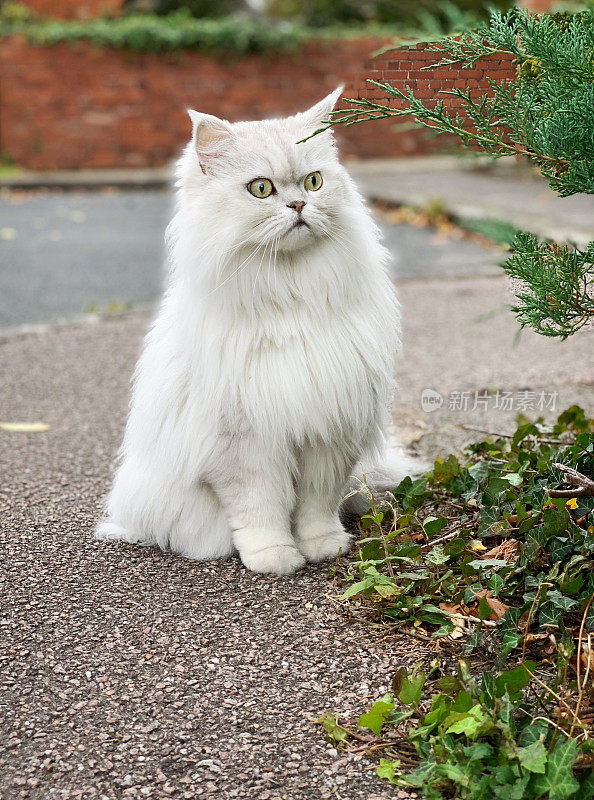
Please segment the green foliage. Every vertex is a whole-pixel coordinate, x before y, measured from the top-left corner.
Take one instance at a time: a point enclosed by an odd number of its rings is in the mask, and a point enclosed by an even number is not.
[[[298,48],[307,36],[307,31],[296,27],[282,28],[251,17],[222,17],[218,19],[195,19],[188,12],[180,11],[166,16],[151,14],[137,14],[109,19],[96,19],[85,21],[39,20],[13,21],[0,18],[0,38],[16,33],[23,33],[29,42],[36,45],[51,45],[63,42],[86,40],[98,46],[133,50],[162,52],[183,49],[190,49],[211,52],[226,52],[241,55],[253,52],[273,52]]]
[[[394,702],[388,693],[380,700],[375,702],[369,711],[361,716],[358,723],[359,727],[367,727],[378,736],[390,713],[394,708]]]
[[[6,3],[0,6],[0,38],[17,33],[23,33],[31,44],[45,45],[86,40],[98,46],[139,51],[165,52],[186,49],[241,55],[253,52],[278,52],[298,49],[308,38],[340,39],[367,36],[392,37],[416,34],[422,37],[439,35],[462,24],[462,18],[452,3],[445,2],[442,22],[427,16],[413,26],[385,20],[381,15],[369,20],[349,15],[330,15],[325,22],[313,22],[309,17],[296,15],[291,21],[279,21],[275,15],[260,17],[250,12],[241,0],[187,0],[155,0],[150,3],[140,0],[126,4],[127,15],[87,20],[61,20],[40,18],[32,15],[28,7],[20,3]]]
[[[594,274],[594,241],[590,243],[586,251],[573,250],[566,246],[560,247],[554,243],[540,242],[536,237],[526,233],[518,233],[510,245],[515,254],[503,265],[508,275],[522,282],[516,292],[519,303],[513,307],[522,326],[529,325],[542,335],[568,337],[594,318],[594,295],[591,284]]]
[[[454,797],[466,800],[483,800],[498,798],[564,800],[571,797],[577,798],[581,787],[587,790],[588,777],[574,769],[585,739],[559,737],[557,728],[543,716],[536,725],[530,704],[526,702],[523,691],[530,681],[530,670],[521,666],[515,670],[501,673],[494,680],[486,675],[480,683],[465,676],[462,668],[457,677],[446,682],[445,689],[433,697],[430,709],[408,733],[420,758],[419,766],[411,772],[399,776],[398,785],[420,789],[425,797],[436,800],[447,797]]]
[[[176,11],[185,10],[195,17],[218,17],[246,10],[246,3],[242,0],[147,0],[128,0],[124,6],[126,11],[139,9],[145,11],[147,6],[155,13],[162,15],[169,14]]]
[[[0,22],[7,24],[17,24],[26,22],[31,19],[32,16],[30,8],[23,3],[17,2],[5,2],[0,4]]]
[[[319,718],[330,740],[344,748],[366,745],[369,753],[383,752],[376,775],[396,786],[417,790],[425,800],[589,800],[594,797],[592,719],[594,715],[594,689],[589,673],[591,632],[594,628],[594,495],[558,488],[567,475],[558,465],[577,470],[580,480],[594,476],[594,423],[575,405],[560,414],[554,426],[521,418],[514,436],[483,440],[469,446],[464,458],[438,458],[431,473],[415,480],[406,477],[393,491],[393,501],[373,506],[361,519],[362,538],[344,577],[351,582],[342,598],[378,623],[405,628],[417,635],[457,641],[484,663],[483,645],[496,654],[493,670],[476,675],[472,665],[461,659],[456,675],[444,671],[438,658],[429,672],[397,670],[390,691],[358,718],[358,731],[341,724],[335,714]]]
[[[268,13],[281,18],[296,18],[313,27],[333,25],[343,23],[364,23],[395,24],[401,27],[431,29],[439,34],[452,29],[461,30],[485,16],[488,4],[481,0],[398,0],[305,0],[268,0],[266,7]],[[498,0],[490,5],[502,8],[510,8],[510,0]]]
[[[339,744],[345,742],[348,738],[349,734],[348,730],[340,725],[337,718],[329,713],[326,715],[321,717],[317,720],[318,724],[321,724],[325,731],[329,740],[334,743]]]
[[[471,68],[481,57],[508,53],[518,61],[517,79],[501,82],[491,81],[491,92],[477,97],[471,90],[457,89],[447,92],[460,100],[464,116],[449,111],[441,101],[431,106],[416,98],[412,89],[405,92],[386,83],[369,81],[388,94],[405,102],[404,107],[391,108],[373,100],[348,100],[352,108],[336,112],[333,123],[354,124],[368,120],[394,116],[413,115],[417,123],[442,133],[454,135],[465,147],[481,150],[494,157],[519,154],[527,157],[538,166],[553,188],[564,196],[578,192],[594,192],[594,144],[589,134],[594,120],[594,61],[591,56],[594,43],[594,11],[589,10],[572,16],[569,23],[561,27],[554,16],[528,14],[515,9],[507,13],[493,12],[490,22],[460,36],[449,37],[429,47],[441,57],[434,66],[458,64],[463,68]]]
[[[585,800],[593,797],[594,783],[589,765],[592,749],[587,726],[576,721],[569,734],[554,720],[554,705],[559,696],[545,685],[539,700],[539,711],[535,714],[532,699],[534,662],[526,662],[513,669],[474,679],[467,663],[460,660],[457,675],[447,675],[429,685],[428,677],[418,671],[409,676],[404,668],[398,671],[393,682],[393,695],[387,694],[359,718],[358,727],[372,730],[381,740],[382,749],[389,755],[392,749],[400,758],[381,758],[376,774],[396,786],[416,789],[428,800],[455,798],[462,800]],[[336,718],[329,715],[319,720],[331,740],[340,746],[348,746],[350,737],[361,738],[354,731],[339,725]],[[418,758],[417,767],[405,772],[401,765],[405,737],[414,747]],[[408,726],[406,737],[402,733],[403,722]],[[393,731],[398,731],[398,739],[393,739]],[[409,687],[414,684],[416,688],[411,694]]]
[[[594,744],[591,721],[594,717],[591,642],[594,625],[594,497],[587,479],[594,477],[594,420],[586,418],[582,409],[574,406],[561,413],[553,426],[520,418],[513,437],[489,438],[469,446],[464,458],[438,458],[431,473],[415,480],[406,477],[393,491],[393,501],[373,505],[361,519],[362,538],[344,576],[350,583],[342,599],[381,625],[398,626],[421,638],[459,641],[481,666],[460,659],[456,674],[437,657],[427,673],[400,668],[393,677],[391,689],[358,718],[357,730],[340,723],[337,715],[328,714],[318,720],[335,746],[382,754],[376,776],[400,788],[417,790],[425,800],[592,800],[594,796]],[[567,474],[559,467],[576,470],[585,490],[559,488]],[[484,673],[485,647],[494,668]]]
[[[441,99],[434,103],[417,99],[413,88],[402,89],[384,82],[368,81],[399,102],[396,108],[381,101],[363,98],[349,100],[350,107],[334,113],[331,124],[349,125],[382,118],[411,115],[417,124],[454,137],[466,148],[482,151],[494,158],[519,154],[537,166],[552,188],[563,197],[578,193],[594,193],[594,8],[575,14],[538,15],[515,9],[506,13],[492,12],[489,22],[459,36],[451,36],[429,47],[436,52],[437,64],[428,67],[459,64],[462,69],[471,68],[483,56],[510,54],[517,64],[516,79],[504,81],[491,80],[489,92],[458,88],[442,93],[455,96],[461,111],[451,111]],[[582,253],[540,242],[534,237],[523,235],[514,240],[515,255],[502,266],[509,275],[519,279],[518,303],[514,308],[522,325],[528,325],[544,335],[566,337],[594,318],[593,267],[594,242]]]
[[[494,242],[501,245],[511,245],[516,235],[520,232],[518,228],[508,221],[495,218],[465,218],[458,219],[457,224],[464,229],[477,233]]]
[[[467,637],[471,649],[487,631],[498,640],[502,663],[524,640],[524,636],[554,631],[563,636],[574,630],[594,589],[594,497],[552,498],[548,493],[565,480],[556,463],[570,466],[586,476],[594,477],[594,425],[577,406],[570,408],[551,427],[521,419],[515,435],[509,438],[490,439],[471,445],[462,463],[455,456],[437,460],[431,473],[414,481],[406,477],[393,492],[393,503],[373,509],[360,520],[363,536],[345,576],[349,582],[343,600],[363,599],[369,615],[401,625],[421,628],[437,638],[446,636]],[[586,622],[586,629],[594,629],[594,614]]]

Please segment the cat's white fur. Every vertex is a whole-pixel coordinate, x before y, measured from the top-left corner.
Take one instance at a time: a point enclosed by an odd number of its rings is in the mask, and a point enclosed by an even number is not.
[[[177,166],[177,212],[168,229],[169,258],[167,290],[136,367],[130,412],[117,471],[97,537],[160,546],[194,559],[216,559],[237,551],[250,570],[282,574],[349,549],[349,538],[339,518],[339,506],[357,461],[381,458],[398,333],[398,309],[377,227],[347,172],[340,164],[330,131],[298,144],[327,118],[339,95],[340,89],[307,111],[285,119],[233,124],[192,111],[193,136]],[[259,176],[269,178],[277,191],[265,199],[254,198],[245,187]],[[305,176],[319,170],[324,181],[319,191],[306,191]],[[296,226],[298,212],[287,204],[305,200],[302,216],[307,225]],[[410,466],[402,462],[400,476]]]

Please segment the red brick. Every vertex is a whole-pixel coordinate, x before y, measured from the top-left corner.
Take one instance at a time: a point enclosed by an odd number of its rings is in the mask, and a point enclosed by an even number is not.
[[[483,59],[470,71],[455,66],[425,70],[420,68],[440,55],[412,45],[369,60],[369,54],[386,40],[335,41],[319,40],[307,42],[302,53],[226,58],[188,51],[163,54],[100,50],[84,42],[46,47],[29,47],[21,36],[0,43],[0,138],[4,149],[21,165],[39,169],[155,165],[166,163],[179,152],[190,130],[184,108],[189,106],[233,120],[285,114],[305,108],[341,82],[346,82],[345,96],[374,98],[399,109],[407,104],[365,81],[368,77],[387,82],[404,91],[408,84],[430,106],[438,96],[451,105],[454,99],[437,93],[441,89],[475,87],[477,92],[487,90],[486,75],[493,74],[499,81],[516,75],[508,59]],[[427,138],[421,131],[404,131],[397,117],[368,125],[361,125],[335,131],[345,156],[393,156],[434,151],[444,142],[444,137]]]

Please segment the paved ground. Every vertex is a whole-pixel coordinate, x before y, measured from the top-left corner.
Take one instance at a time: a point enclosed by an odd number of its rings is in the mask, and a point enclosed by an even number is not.
[[[570,241],[583,248],[594,236],[594,195],[576,195],[560,199],[540,177],[510,159],[503,159],[494,166],[492,162],[477,162],[485,167],[478,170],[476,160],[447,157],[413,159],[382,159],[353,162],[349,166],[351,173],[366,196],[404,204],[423,206],[430,201],[439,200],[450,213],[463,217],[493,218],[511,221],[518,227],[560,242]]]
[[[374,642],[373,633],[341,618],[330,596],[337,593],[324,566],[308,567],[294,577],[278,579],[247,574],[238,561],[194,563],[149,549],[93,541],[91,532],[125,420],[129,378],[148,317],[137,313],[124,318],[64,327],[41,335],[14,336],[0,343],[1,419],[49,422],[49,432],[31,435],[0,433],[1,646],[0,651],[0,795],[9,800],[215,797],[219,800],[286,800],[395,798],[393,789],[378,781],[368,760],[344,756],[328,746],[311,720],[330,708],[353,722],[371,697],[383,693],[396,669],[434,655],[408,640]],[[449,393],[510,391],[516,400],[524,390],[557,392],[557,408],[579,401],[593,414],[594,333],[583,333],[562,344],[527,334],[514,346],[515,322],[507,312],[477,319],[477,312],[500,307],[508,298],[504,277],[407,280],[400,288],[404,317],[405,352],[398,369],[401,388],[395,416],[405,440],[426,456],[445,452],[472,436],[462,425],[508,430],[515,412],[449,410]],[[423,388],[433,388],[446,398],[442,409],[426,414],[419,403]]]
[[[30,323],[50,321],[83,313],[93,307],[104,308],[111,302],[143,305],[157,297],[161,288],[163,241],[165,227],[171,214],[171,198],[163,190],[104,192],[5,192],[0,201],[0,328]],[[394,255],[393,272],[398,279],[427,275],[494,273],[502,255],[496,250],[487,250],[468,241],[454,242],[425,229],[383,224],[386,241]]]

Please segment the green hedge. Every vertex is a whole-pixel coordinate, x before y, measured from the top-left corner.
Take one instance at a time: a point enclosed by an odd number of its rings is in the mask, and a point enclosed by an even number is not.
[[[29,42],[36,45],[51,45],[63,42],[85,40],[99,46],[133,50],[162,52],[183,49],[226,52],[242,55],[246,53],[291,50],[297,49],[308,36],[308,30],[295,26],[282,27],[263,23],[250,17],[225,17],[217,19],[193,18],[187,13],[178,12],[164,17],[151,14],[134,14],[122,17],[81,21],[0,19],[0,39],[15,33],[23,33]]]
[[[298,19],[304,24],[312,26],[323,26],[337,24],[351,24],[373,22],[377,24],[397,25],[409,29],[424,28],[428,25],[446,32],[452,22],[465,24],[487,17],[488,7],[508,9],[513,5],[513,0],[267,0],[265,7],[267,12],[273,16],[285,19]],[[169,4],[185,5],[192,0],[168,0]]]
[[[6,2],[0,8],[0,39],[16,33],[23,34],[32,45],[47,45],[84,40],[101,47],[139,51],[165,52],[185,49],[241,55],[256,53],[298,50],[305,41],[312,38],[322,38],[332,40],[368,37],[392,40],[395,45],[437,39],[444,33],[428,18],[424,27],[369,22],[364,24],[351,21],[318,26],[296,21],[285,21],[257,18],[249,14],[239,14],[216,17],[194,18],[187,8],[165,15],[135,12],[126,15],[88,20],[68,20],[46,19],[32,16],[30,10],[21,3]],[[461,29],[453,19],[447,28]]]

